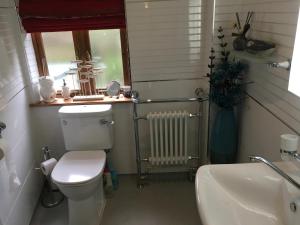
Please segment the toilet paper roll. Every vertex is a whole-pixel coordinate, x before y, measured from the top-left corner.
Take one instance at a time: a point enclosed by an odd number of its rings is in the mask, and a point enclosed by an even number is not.
[[[52,171],[57,163],[57,160],[55,158],[51,158],[51,159],[45,161],[41,163],[40,167],[43,173],[43,174],[47,176],[51,174]]]

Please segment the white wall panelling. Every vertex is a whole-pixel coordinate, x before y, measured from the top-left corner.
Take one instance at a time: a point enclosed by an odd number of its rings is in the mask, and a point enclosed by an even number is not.
[[[0,161],[0,215],[3,225],[10,225],[29,224],[33,212],[37,201],[39,197],[39,193],[41,189],[42,181],[43,180],[40,172],[34,169],[38,164],[36,160],[37,141],[39,138],[34,131],[31,118],[31,113],[29,107],[27,88],[17,94],[0,112],[0,120],[6,123],[7,127],[3,134],[3,138],[7,143],[8,147],[4,159]]]
[[[245,101],[242,108],[240,122],[240,134],[239,153],[238,158],[239,162],[249,162],[248,155],[259,155],[264,156],[273,161],[281,161],[280,152],[280,135],[284,133],[289,133],[293,134],[294,132],[282,123],[275,117],[262,107],[253,100],[248,98]]]
[[[1,69],[0,72],[0,109],[6,105],[19,91],[23,89],[25,85],[23,81],[22,70],[17,47],[20,45],[19,38],[15,33],[19,31],[18,23],[15,10],[12,8],[0,8],[0,59],[1,57],[0,64]]]
[[[205,46],[207,35],[206,28],[206,23],[210,21],[208,15],[207,9],[208,5],[206,0],[166,0],[158,1],[126,0],[127,22],[129,35],[130,57],[133,82],[142,81],[173,79],[178,79],[199,78],[205,75],[206,46]]]
[[[10,0],[1,0],[0,4],[0,8],[9,8],[7,7],[11,8],[9,7],[14,7],[15,4],[14,1]]]
[[[247,86],[247,92],[275,115],[281,120],[276,119],[272,114],[265,110],[259,109],[259,107],[253,100],[248,99],[247,109],[243,109],[244,113],[241,119],[241,159],[246,160],[245,153],[251,153],[250,146],[254,147],[255,143],[260,144],[267,149],[260,151],[274,159],[279,159],[278,154],[273,152],[278,150],[278,148],[274,149],[274,143],[279,144],[276,142],[272,142],[270,137],[279,139],[279,134],[288,131],[293,132],[279,121],[282,120],[295,131],[300,132],[300,99],[288,91],[289,72],[285,70],[269,68],[266,64],[250,57],[238,56],[241,58],[246,58],[250,65],[250,70],[247,78],[255,83]],[[233,39],[230,36],[233,30],[232,26],[235,21],[235,12],[240,12],[244,22],[248,11],[254,11],[255,15],[252,21],[252,28],[249,37],[273,42],[276,44],[276,51],[272,58],[279,61],[284,60],[291,59],[292,57],[297,21],[299,8],[299,0],[230,0],[224,1],[220,0],[216,0],[215,19],[215,30],[220,26],[223,26],[227,37],[227,41],[231,43]],[[258,122],[247,128],[249,121],[253,121],[256,117]],[[264,122],[260,120],[261,116],[268,117]],[[267,141],[263,144],[260,137],[265,137]],[[246,145],[250,140],[252,141],[252,145]],[[252,152],[258,153],[253,147]],[[215,45],[218,40],[215,39]],[[270,121],[273,121],[272,126],[271,125]],[[265,125],[265,129],[261,128]]]
[[[38,136],[34,131],[31,114],[29,107],[29,99],[28,94],[30,89],[25,86],[28,84],[28,73],[26,59],[22,40],[23,36],[20,29],[16,11],[13,1],[1,1],[0,6],[0,102],[0,121],[5,122],[7,127],[3,133],[3,139],[8,145],[4,159],[0,161],[0,217],[1,225],[12,225],[29,224],[33,212],[39,196],[43,180],[41,174],[33,169],[37,166],[36,153]]]

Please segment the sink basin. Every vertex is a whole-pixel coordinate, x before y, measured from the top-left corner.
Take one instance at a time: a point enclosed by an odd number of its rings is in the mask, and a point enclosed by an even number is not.
[[[296,225],[300,225],[300,191],[289,183],[267,166],[261,163],[248,163],[244,164],[214,165],[203,166],[198,169],[196,177],[196,191],[197,203],[202,225]],[[280,168],[286,172],[297,181],[300,181],[300,169],[292,162],[281,162],[275,164]],[[290,208],[290,203],[294,203],[297,208],[294,213]]]

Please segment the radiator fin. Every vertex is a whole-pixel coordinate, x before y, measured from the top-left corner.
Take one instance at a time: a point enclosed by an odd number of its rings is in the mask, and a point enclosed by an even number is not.
[[[185,111],[176,111],[172,112],[152,112],[147,115],[147,119],[149,120],[150,138],[150,148],[151,148],[149,160],[152,165],[180,165],[187,164],[188,158],[188,123],[189,113]]]

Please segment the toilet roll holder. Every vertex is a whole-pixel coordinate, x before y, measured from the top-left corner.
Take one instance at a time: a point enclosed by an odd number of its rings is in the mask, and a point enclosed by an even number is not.
[[[2,138],[2,131],[6,128],[6,124],[2,122],[0,122],[0,138]],[[4,159],[4,150],[0,148],[0,159],[1,161],[3,157]]]
[[[2,131],[6,129],[6,124],[4,122],[0,122],[0,138],[2,138]]]
[[[47,177],[45,174],[46,179],[45,183],[45,187],[42,194],[41,201],[42,206],[46,208],[52,208],[57,206],[61,203],[62,203],[64,199],[64,195],[54,186],[49,175]],[[45,161],[50,159],[51,157],[50,151],[51,153],[51,151],[48,146],[46,146],[42,148],[43,153],[43,157]],[[39,170],[41,169],[39,168],[38,168]]]

